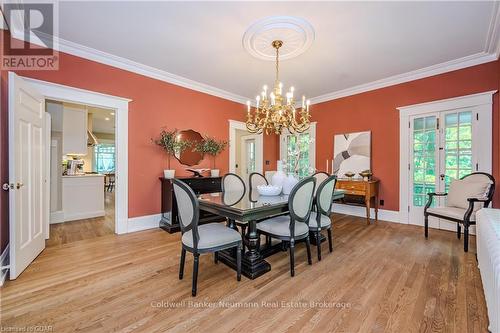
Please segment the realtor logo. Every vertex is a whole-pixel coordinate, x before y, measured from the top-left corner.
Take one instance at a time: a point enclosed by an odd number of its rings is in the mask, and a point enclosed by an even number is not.
[[[45,2],[21,3],[3,3],[1,8],[6,27],[10,32],[10,36],[7,34],[2,34],[1,48],[0,52],[1,56],[0,70],[57,70],[59,66],[59,62],[57,39],[53,37],[57,34],[57,26],[56,13],[57,2]]]

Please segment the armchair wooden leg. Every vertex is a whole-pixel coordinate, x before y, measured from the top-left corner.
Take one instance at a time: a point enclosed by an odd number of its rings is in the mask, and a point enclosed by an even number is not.
[[[318,261],[321,261],[321,242],[320,238],[321,234],[320,235],[320,230],[317,230],[317,232],[315,234],[317,249],[317,253]]]
[[[332,230],[330,227],[328,230],[327,228],[328,237],[329,247],[329,251],[332,252],[333,250],[333,245],[332,234]]]
[[[307,254],[308,264],[311,265],[312,265],[311,250],[310,245],[310,241],[309,237],[310,236],[306,237],[306,246]]]
[[[183,247],[181,250],[180,266],[179,271],[179,279],[182,280],[183,278],[184,269],[185,261],[186,250]]]
[[[295,272],[294,271],[294,243],[293,239],[290,243],[289,249],[290,263],[290,273],[293,278]]]
[[[468,224],[464,224],[464,252],[468,252],[469,234],[469,226]]]
[[[459,223],[457,223],[457,238],[460,239],[461,237],[461,227]]]
[[[242,244],[238,246],[236,250],[237,268],[237,281],[241,281],[241,264],[242,248]]]
[[[428,215],[425,214],[424,217],[424,232],[425,238],[428,238]]]
[[[197,279],[198,275],[199,257],[199,253],[195,253],[194,256],[193,270],[192,283],[192,296],[196,296],[197,290]]]

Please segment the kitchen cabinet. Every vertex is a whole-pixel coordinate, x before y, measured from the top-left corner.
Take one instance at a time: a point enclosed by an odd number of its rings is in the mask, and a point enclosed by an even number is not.
[[[87,115],[88,113],[86,109],[69,107],[65,106],[63,113],[63,130],[62,151],[63,155],[85,155],[88,153],[87,148],[87,124],[88,120]]]

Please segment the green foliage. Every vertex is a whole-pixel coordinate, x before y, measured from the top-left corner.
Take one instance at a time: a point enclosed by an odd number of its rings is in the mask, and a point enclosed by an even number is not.
[[[227,141],[223,140],[218,140],[212,137],[206,136],[206,137],[194,147],[194,151],[200,152],[204,154],[208,154],[214,156],[214,157],[222,152],[227,147],[228,143]]]
[[[160,133],[158,137],[152,140],[152,142],[159,146],[167,153],[168,157],[168,167],[170,170],[170,162],[171,156],[174,156],[175,154],[179,154],[191,147],[194,144],[190,141],[184,140],[177,140],[178,130],[176,129],[170,130],[163,128]]]

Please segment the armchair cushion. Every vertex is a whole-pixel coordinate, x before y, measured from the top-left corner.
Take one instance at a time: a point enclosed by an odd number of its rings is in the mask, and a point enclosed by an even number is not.
[[[484,198],[488,190],[491,183],[489,179],[483,180],[470,177],[471,179],[466,178],[462,180],[452,180],[449,190],[447,198],[447,206],[460,208],[467,209],[469,206],[468,198]],[[480,209],[480,204],[476,204],[475,210]]]
[[[463,220],[467,209],[455,207],[436,207],[434,208],[428,208],[427,211],[428,213],[440,215],[444,217],[447,217],[455,219]],[[470,221],[475,221],[475,212],[473,212],[470,217]]]

